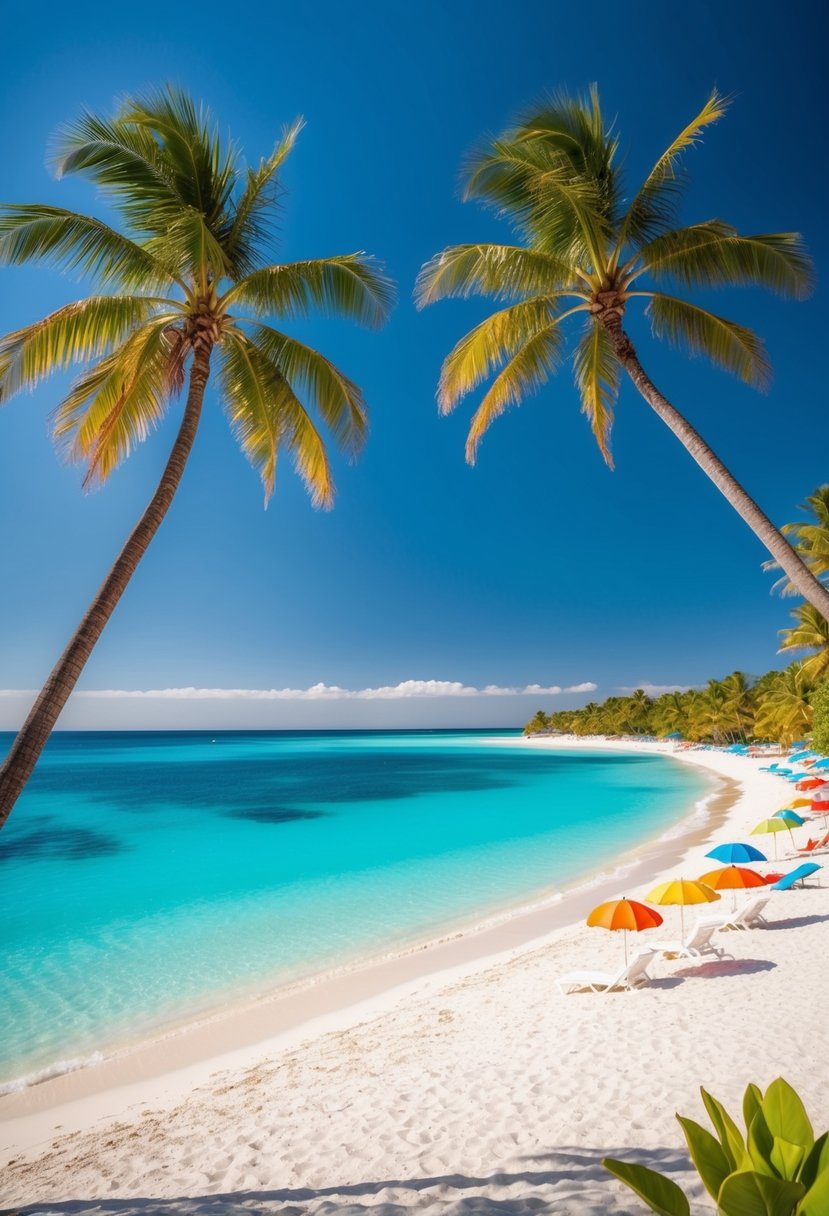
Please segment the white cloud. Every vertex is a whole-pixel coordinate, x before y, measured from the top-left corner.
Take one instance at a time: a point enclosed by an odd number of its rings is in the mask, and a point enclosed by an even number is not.
[[[396,685],[354,690],[334,685],[318,683],[306,689],[174,688],[139,690],[85,690],[74,693],[75,698],[106,700],[241,701],[290,701],[393,700],[415,698],[469,697],[500,697],[554,695],[595,691],[597,684],[587,682],[567,687],[532,684],[522,687],[504,687],[490,684],[480,688],[455,681],[425,680],[405,680]],[[0,690],[0,697],[34,696],[33,690]]]
[[[619,686],[618,691],[628,694],[632,694],[641,688],[647,695],[656,697],[666,693],[675,692],[683,692],[694,686],[685,684],[656,684],[645,681],[632,686]]]

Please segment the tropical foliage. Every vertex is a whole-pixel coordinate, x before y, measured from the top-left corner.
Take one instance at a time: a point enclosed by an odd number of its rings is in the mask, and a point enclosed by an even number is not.
[[[415,293],[421,307],[448,297],[488,296],[503,305],[463,337],[444,361],[438,389],[439,409],[448,414],[468,395],[489,382],[472,418],[466,445],[466,459],[474,464],[481,439],[496,418],[540,389],[566,361],[569,325],[577,325],[572,368],[580,402],[605,461],[612,466],[611,433],[622,370],[627,372],[635,386],[748,523],[806,598],[829,619],[829,596],[778,531],[693,428],[650,381],[622,324],[630,307],[644,303],[654,336],[705,359],[759,388],[769,381],[770,365],[761,338],[743,325],[717,314],[676,292],[736,285],[759,286],[798,300],[810,294],[813,283],[812,264],[800,235],[788,232],[743,235],[720,219],[684,224],[678,214],[685,181],[681,171],[681,158],[726,111],[728,100],[715,91],[657,160],[637,190],[629,191],[623,180],[618,136],[604,118],[595,85],[587,97],[554,96],[470,156],[464,175],[464,198],[478,201],[509,221],[516,236],[515,244],[474,243],[450,246],[422,267]]]
[[[782,529],[813,573],[824,584],[829,585],[829,485],[822,485],[806,500],[801,509],[813,517],[807,522],[798,522],[785,525]],[[807,601],[795,608],[790,615],[795,619],[795,625],[781,631],[781,653],[805,651],[810,653],[804,661],[804,668],[810,677],[817,679],[829,673],[829,621]],[[775,584],[775,589],[785,596],[797,595],[797,589],[785,576]],[[763,568],[773,570],[780,569],[776,562],[766,562]]]
[[[812,741],[814,749],[829,756],[829,681],[824,681],[815,691],[812,697],[813,715],[813,732]]]
[[[540,709],[524,728],[526,734],[543,733],[562,733],[580,735],[633,735],[662,738],[680,736],[687,741],[725,744],[752,740],[791,743],[809,733],[812,726],[815,694],[827,684],[810,676],[804,663],[796,663],[781,671],[772,671],[755,681],[737,671],[722,680],[710,680],[703,688],[669,691],[651,699],[641,688],[626,696],[610,696],[602,704],[590,703],[581,709],[561,710],[547,714]]]
[[[713,1129],[713,1133],[692,1119],[677,1114],[692,1162],[702,1183],[723,1216],[820,1216],[829,1210],[829,1131],[816,1136],[802,1101],[791,1085],[778,1077],[763,1094],[757,1085],[749,1084],[743,1099],[744,1132],[718,1100],[701,1088],[703,1102]],[[611,1173],[640,1196],[649,1209],[663,1216],[691,1216],[688,1198],[671,1178],[638,1164],[607,1158],[602,1162]]]

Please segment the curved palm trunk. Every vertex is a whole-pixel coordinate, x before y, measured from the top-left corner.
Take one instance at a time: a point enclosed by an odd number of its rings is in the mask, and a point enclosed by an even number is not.
[[[691,424],[679,413],[655,386],[642,367],[633,345],[622,327],[619,315],[613,312],[601,318],[617,356],[641,395],[671,430],[761,541],[801,594],[829,622],[829,591],[812,573],[786,539],[728,470]]]
[[[44,746],[96,643],[168,510],[179,484],[196,435],[209,371],[210,345],[201,344],[196,347],[183,419],[167,464],[151,501],[121,551],[63,654],[53,670],[16,738],[0,771],[0,829],[5,822],[34,768]]]

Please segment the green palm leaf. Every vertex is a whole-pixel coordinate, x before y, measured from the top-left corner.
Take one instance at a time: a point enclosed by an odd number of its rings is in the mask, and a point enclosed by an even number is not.
[[[103,482],[139,442],[143,441],[162,418],[175,385],[174,358],[178,334],[171,326],[171,316],[155,317],[132,333],[118,349],[100,360],[95,367],[81,376],[54,413],[53,435],[70,460],[87,463],[84,485]]]
[[[587,415],[594,435],[607,464],[612,468],[613,461],[610,449],[610,438],[619,386],[620,366],[603,327],[592,319],[587,324],[585,331],[574,352],[574,373],[582,404],[582,412]]]
[[[292,150],[305,121],[301,117],[285,128],[270,157],[262,159],[257,169],[248,169],[245,187],[235,205],[233,220],[223,240],[225,252],[236,276],[249,275],[261,261],[262,251],[272,239],[274,225],[273,218],[277,196],[276,174]]]
[[[315,307],[346,316],[363,324],[377,327],[385,321],[394,301],[393,283],[386,278],[373,259],[361,252],[347,255],[275,265],[258,270],[238,282],[226,295],[224,302],[250,305],[260,312],[274,312],[284,316],[304,316]]]
[[[99,277],[106,284],[152,292],[169,286],[174,276],[171,270],[149,251],[97,219],[43,204],[2,204],[0,208],[0,264],[11,265],[47,259],[61,268]]]
[[[829,674],[829,623],[811,604],[803,603],[791,613],[796,623],[793,627],[781,631],[781,642],[778,653],[786,653],[791,651],[812,650],[816,652],[803,661],[803,674],[807,680],[814,682]]]
[[[520,405],[524,398],[544,385],[561,363],[564,344],[564,336],[557,322],[531,337],[512,357],[495,379],[473,416],[466,444],[466,461],[474,465],[480,440],[493,421],[513,405]]]
[[[465,395],[516,354],[534,336],[554,323],[558,310],[558,302],[556,296],[545,296],[521,301],[488,317],[460,340],[443,364],[438,391],[439,411],[444,414],[451,412]]]
[[[524,296],[545,294],[569,286],[584,292],[578,268],[565,260],[543,252],[516,246],[477,244],[450,247],[423,265],[416,282],[415,297],[418,308],[422,308],[440,299],[452,297],[468,298],[478,294],[500,299],[511,299]]]
[[[637,256],[643,269],[657,277],[668,276],[684,287],[713,287],[743,285],[761,286],[785,296],[802,299],[809,295],[814,285],[813,268],[802,237],[795,233],[779,233],[742,236],[733,228],[717,219],[665,233],[642,247]]]
[[[307,412],[279,368],[261,348],[237,331],[222,347],[221,376],[226,408],[231,426],[243,451],[262,478],[266,503],[274,491],[276,462],[280,448],[285,446],[293,455],[296,469],[303,481],[315,506],[329,507],[333,505],[334,487],[324,443]]]
[[[365,406],[361,390],[332,363],[314,349],[269,326],[258,323],[252,327],[254,342],[261,352],[279,371],[296,393],[305,395],[326,424],[340,450],[351,457],[356,456],[365,442],[368,424]]]
[[[714,90],[701,110],[677,136],[658,159],[636,194],[620,227],[617,245],[617,256],[629,240],[638,243],[651,239],[673,222],[682,182],[678,175],[679,163],[684,152],[698,143],[705,128],[718,121],[726,112],[730,100]]]
[[[763,343],[753,331],[692,304],[660,293],[652,294],[647,310],[655,336],[666,339],[675,346],[684,346],[691,355],[704,355],[716,365],[738,376],[746,383],[762,388],[768,384],[771,370]]]
[[[140,296],[94,296],[65,306],[36,323],[13,332],[0,339],[0,404],[22,389],[33,389],[44,378],[77,362],[84,362],[96,358],[122,342],[133,328],[150,318],[166,301]],[[173,319],[167,308],[168,319]]]
[[[579,175],[570,159],[556,148],[547,146],[543,138],[512,141],[495,140],[470,162],[464,197],[480,199],[509,217],[530,236],[536,247],[570,263],[577,261],[595,274],[603,262],[603,251],[609,230],[602,208],[599,186],[588,177]]]

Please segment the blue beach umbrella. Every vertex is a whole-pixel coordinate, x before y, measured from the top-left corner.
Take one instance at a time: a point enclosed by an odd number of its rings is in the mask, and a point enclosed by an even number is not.
[[[804,824],[806,820],[794,811],[789,809],[784,809],[775,812],[775,817],[783,820],[788,823],[800,826]]]
[[[742,864],[757,861],[766,862],[767,858],[760,850],[748,844],[736,842],[719,845],[707,853],[707,857],[720,861],[726,864]]]

